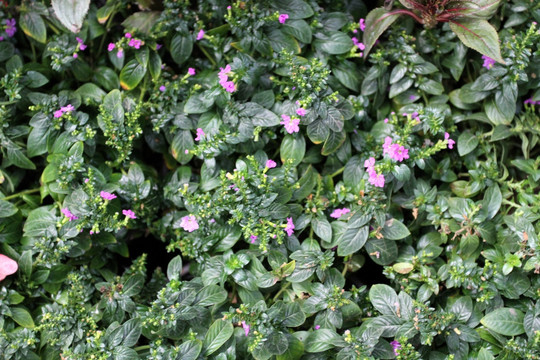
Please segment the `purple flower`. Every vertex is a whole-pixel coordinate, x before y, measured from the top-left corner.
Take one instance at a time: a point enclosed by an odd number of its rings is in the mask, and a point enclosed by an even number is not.
[[[87,178],[83,181],[86,183],[90,182],[89,181],[89,178]]]
[[[68,106],[63,107],[62,106],[60,110],[63,112],[70,112],[75,110],[75,108],[70,104],[66,105]]]
[[[362,17],[359,21],[359,26],[361,31],[365,31],[365,27],[366,27],[365,23],[365,19],[363,18]]]
[[[193,76],[197,73],[196,72],[194,68],[188,68],[188,75]]]
[[[399,355],[397,350],[401,349],[401,345],[399,341],[394,340],[389,344],[392,346],[394,353],[395,356]]]
[[[161,92],[165,92],[166,91],[166,87],[163,85],[162,84],[159,88],[159,89]]]
[[[190,216],[185,216],[181,218],[180,228],[181,227],[188,232],[192,232],[195,230],[199,229],[199,224],[198,226],[197,220],[194,215],[188,215]]]
[[[58,110],[54,112],[54,116],[55,118],[59,118],[63,116],[63,112],[62,110]]]
[[[115,43],[109,43],[108,46],[108,50],[109,52],[113,50],[116,46]]]
[[[156,50],[157,50],[161,49],[163,45],[161,44],[156,44]]]
[[[243,328],[245,332],[245,336],[248,336],[250,331],[250,327],[249,325],[244,322],[246,321],[242,321],[241,323]]]
[[[330,217],[338,219],[339,218],[343,215],[344,215],[350,212],[350,209],[346,208],[342,208],[344,209],[336,209],[331,213]]]
[[[293,222],[292,217],[288,217],[287,220],[287,224],[284,230],[286,231],[288,236],[291,236],[294,232],[295,226]]]
[[[67,217],[69,221],[76,220],[78,219],[78,217],[74,215],[70,212],[68,208],[64,208],[60,210],[65,217]]]
[[[284,24],[285,22],[289,17],[289,15],[287,14],[280,14],[278,20],[281,24]]]
[[[374,171],[375,159],[372,157],[368,158],[370,159],[365,160],[364,165],[365,168],[367,169],[368,173]]]
[[[196,39],[196,40],[200,40],[203,39],[205,33],[204,30],[201,29],[198,33]]]
[[[319,330],[321,326],[319,325],[315,325],[314,329],[317,330]]]
[[[387,119],[386,117],[384,120],[384,123],[388,123],[389,121],[388,117]]]
[[[250,235],[250,239],[252,244],[256,243],[255,242],[258,238],[258,236],[254,235]]]
[[[124,50],[120,48],[117,53],[117,58],[122,58],[124,56],[123,51]]]
[[[142,46],[142,41],[138,39],[131,39],[128,44],[130,47],[134,47],[136,49],[140,49],[141,44]]]
[[[369,180],[368,178],[369,183],[377,187],[384,187],[385,179],[383,174],[376,173],[374,170],[373,172],[369,173]]]
[[[131,210],[129,209],[127,210],[122,210],[123,215],[127,216],[127,217],[132,219],[136,219],[135,213]]]
[[[131,39],[132,36],[131,33],[127,32],[129,33],[126,33],[125,36],[126,38]]]
[[[403,147],[403,146],[396,143],[392,143],[392,138],[390,137],[386,137],[383,146],[383,155],[384,155],[388,154],[389,155],[391,159],[398,161],[402,161],[409,158],[408,151],[409,150]]]
[[[276,162],[270,159],[268,160],[267,161],[265,165],[268,169],[275,168],[277,164],[276,163]]]
[[[13,37],[16,32],[16,22],[15,18],[11,18],[13,19],[5,19],[6,27],[5,31],[9,37]]]
[[[105,200],[112,200],[116,198],[117,198],[117,196],[111,193],[105,191],[101,191],[100,194],[101,197]]]
[[[445,140],[449,141],[448,142],[448,147],[449,149],[453,149],[453,147],[455,143],[455,141],[451,139],[450,140],[450,136],[448,132],[445,132]]]
[[[78,54],[77,53],[73,53],[73,58],[76,58],[74,59],[78,58]]]
[[[202,128],[197,128],[196,131],[196,138],[193,140],[197,141],[199,141],[203,138],[202,137],[206,135],[203,130]]]
[[[300,116],[305,116],[306,114],[306,110],[303,108],[298,108],[296,111],[296,113]]]
[[[300,120],[298,119],[292,118],[287,115],[283,114],[281,116],[283,120],[279,123],[283,125],[284,125],[286,131],[290,134],[297,132],[300,130],[298,125],[299,125]]]
[[[482,58],[484,60],[483,67],[484,67],[489,70],[490,69],[491,69],[496,62],[495,60],[485,55],[483,55]]]
[[[236,90],[236,86],[233,81],[226,81],[222,86],[224,87],[227,92],[232,93]]]

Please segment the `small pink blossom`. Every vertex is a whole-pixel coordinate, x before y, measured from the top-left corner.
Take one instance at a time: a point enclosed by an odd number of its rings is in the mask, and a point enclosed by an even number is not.
[[[346,208],[342,208],[344,209],[336,209],[331,213],[330,217],[338,219],[339,218],[343,215],[350,213],[350,209]]]
[[[166,91],[166,87],[163,85],[162,84],[159,88],[159,89],[161,92],[165,92]]]
[[[14,274],[18,269],[18,265],[17,262],[10,258],[2,254],[0,254],[0,281],[4,280],[6,276]]]
[[[136,219],[135,213],[131,210],[129,209],[127,210],[122,210],[123,215],[127,216],[127,217],[132,219]]]
[[[236,90],[236,86],[233,81],[226,81],[222,86],[224,87],[227,92],[232,93]]]
[[[448,147],[449,149],[453,149],[453,147],[455,143],[455,141],[451,139],[450,140],[450,136],[448,132],[445,132],[445,140],[449,141],[448,142]]]
[[[370,157],[369,159],[365,160],[364,165],[368,173],[374,172],[375,161],[374,157]]]
[[[295,226],[293,222],[292,217],[288,217],[287,220],[287,224],[284,230],[286,231],[288,236],[291,236],[294,232]]]
[[[142,46],[142,41],[138,39],[131,39],[128,44],[130,47],[134,47],[136,49],[140,49],[141,44]]]
[[[114,49],[115,49],[116,46],[115,43],[109,43],[108,46],[108,51],[110,52]]]
[[[244,322],[246,321],[242,321],[241,323],[243,328],[245,332],[245,336],[248,336],[250,331],[250,327],[249,325]]]
[[[89,181],[89,178],[87,178],[83,181],[86,183],[90,182]]]
[[[188,75],[193,76],[197,73],[196,72],[194,68],[188,68]]]
[[[254,235],[250,235],[250,240],[252,241],[250,241],[253,245],[255,242],[258,238],[258,236]]]
[[[365,19],[363,18],[362,17],[359,21],[359,26],[361,31],[365,31],[365,27],[366,27],[365,23]]]
[[[314,329],[317,330],[319,330],[321,326],[319,325],[315,325]]]
[[[73,58],[76,58],[74,59],[78,58],[78,54],[77,53],[73,53]]]
[[[120,48],[117,52],[116,56],[118,57],[116,58],[122,58],[124,56],[123,49]]]
[[[386,117],[384,120],[384,123],[388,123],[389,121],[388,117],[387,119]]]
[[[65,217],[67,217],[69,221],[76,220],[78,219],[78,217],[71,213],[68,208],[64,208],[60,210]]]
[[[401,345],[399,341],[394,340],[389,344],[392,346],[394,353],[395,356],[398,356],[398,352],[397,350],[401,349]]]
[[[200,40],[203,39],[205,33],[204,30],[201,29],[198,33],[196,39],[196,40]]]
[[[194,215],[189,215],[181,218],[180,228],[181,227],[188,232],[192,232],[195,230],[199,229],[199,224],[198,226],[197,220]]]
[[[286,131],[290,134],[297,132],[299,132],[299,124],[300,120],[298,119],[292,118],[287,115],[283,114],[281,116],[283,120],[279,123],[283,125],[284,125]]]
[[[59,118],[63,116],[63,111],[61,110],[56,110],[54,113],[54,117],[57,118]]]
[[[202,128],[197,128],[196,131],[196,138],[193,140],[198,141],[199,141],[206,135],[203,130]]]
[[[270,159],[268,160],[267,161],[265,166],[269,169],[274,168],[275,168],[277,164],[276,163],[276,162]]]
[[[163,45],[161,44],[156,44],[156,50],[157,50],[161,49]]]
[[[17,30],[16,27],[16,22],[15,18],[11,18],[13,19],[5,19],[6,27],[5,31],[9,37],[13,37]]]
[[[306,114],[306,110],[303,108],[298,108],[296,111],[296,113],[300,116],[305,116]]]
[[[483,65],[482,66],[489,70],[491,69],[496,62],[495,60],[485,55],[483,55],[482,58],[484,61]]]
[[[100,194],[101,197],[105,200],[112,200],[116,198],[117,198],[117,196],[111,193],[105,191],[101,191]]]
[[[368,178],[369,183],[377,187],[384,187],[385,181],[384,175],[374,171],[370,173],[369,174],[369,180]]]
[[[289,17],[289,15],[287,14],[280,14],[278,20],[281,24],[284,24],[285,22]]]
[[[129,33],[126,33],[125,36],[126,38],[131,39],[132,36],[131,33],[127,32]]]
[[[75,108],[70,104],[66,105],[68,106],[63,107],[62,106],[60,110],[65,113],[66,112],[71,112],[75,110]]]

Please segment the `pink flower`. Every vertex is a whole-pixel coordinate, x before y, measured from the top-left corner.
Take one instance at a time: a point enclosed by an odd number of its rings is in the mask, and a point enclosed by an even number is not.
[[[115,50],[116,45],[113,43],[109,43],[108,46],[108,50],[109,52],[113,50],[114,48]]]
[[[117,58],[122,58],[124,56],[123,51],[123,49],[119,49],[116,55],[117,55]]]
[[[226,81],[223,86],[227,92],[232,93],[236,90],[236,86],[233,81]]]
[[[388,117],[387,119],[386,117],[384,120],[384,123],[388,123],[389,121]]]
[[[298,125],[299,125],[300,120],[298,119],[292,118],[287,115],[283,114],[281,116],[283,120],[279,123],[283,125],[284,125],[286,131],[290,134],[297,132],[300,130]]]
[[[252,244],[256,243],[255,242],[258,238],[259,237],[255,235],[251,235],[250,238]]]
[[[163,85],[162,84],[159,88],[159,89],[161,92],[165,92],[166,91],[166,87]]]
[[[244,322],[246,321],[242,321],[241,323],[243,328],[245,332],[245,336],[248,336],[250,331],[250,327],[249,325]]]
[[[265,165],[268,169],[275,168],[277,164],[276,163],[276,162],[270,159],[268,160],[267,161]]]
[[[365,27],[366,27],[365,23],[365,19],[363,18],[362,17],[359,21],[359,26],[361,31],[365,31]]]
[[[385,179],[383,174],[379,174],[374,171],[369,173],[369,180],[368,178],[369,183],[377,187],[384,187]]]
[[[289,15],[287,14],[280,14],[278,20],[281,24],[284,24],[285,22],[289,17]]]
[[[394,353],[395,356],[398,356],[398,352],[397,350],[401,349],[401,343],[395,340],[390,343],[391,347],[392,346]]]
[[[140,49],[141,44],[142,46],[142,41],[138,39],[131,39],[128,44],[130,47],[134,47],[136,49]]]
[[[125,36],[126,38],[131,39],[132,36],[131,33],[127,32],[129,33],[126,33]]]
[[[117,196],[111,193],[103,191],[102,192],[101,190],[100,195],[104,200],[112,200],[116,198],[117,198]]]
[[[0,281],[4,280],[6,276],[13,274],[18,270],[18,266],[17,262],[6,256],[2,254],[0,254]]]
[[[405,147],[396,143],[392,143],[392,138],[390,137],[386,137],[383,146],[383,155],[389,155],[391,159],[398,161],[402,161],[409,158],[408,151],[408,149],[404,148]]]
[[[197,141],[200,141],[205,134],[202,128],[197,128],[196,131],[196,138],[193,140]]]
[[[188,215],[190,216],[185,216],[181,218],[181,222],[180,227],[189,232],[193,232],[195,230],[199,229],[199,224],[198,226],[197,219],[192,215]]]
[[[13,37],[17,29],[16,28],[16,22],[15,18],[11,18],[13,19],[5,19],[6,27],[5,31],[9,37]]]
[[[485,55],[483,55],[482,58],[484,60],[483,67],[484,67],[489,70],[490,69],[491,69],[496,62],[495,60]]]
[[[127,217],[132,219],[136,219],[135,213],[131,210],[129,209],[127,210],[122,210],[123,215],[127,216]]]
[[[300,116],[305,116],[306,114],[306,110],[303,108],[298,108],[296,111],[296,113]]]
[[[78,219],[78,217],[74,215],[70,212],[68,208],[64,208],[60,210],[65,217],[67,217],[69,221],[76,220]]]
[[[156,50],[157,50],[161,49],[163,45],[161,44],[156,44]]]
[[[342,208],[344,209],[336,209],[331,213],[330,217],[335,218],[340,218],[341,216],[346,214],[350,212],[350,209],[346,208]]]
[[[188,75],[193,76],[197,73],[196,72],[194,68],[188,68]]]
[[[75,108],[70,104],[66,105],[68,106],[63,107],[62,106],[60,110],[63,112],[70,112],[75,110]]]
[[[76,58],[74,59],[78,58],[78,54],[77,53],[73,53],[73,58]]]
[[[288,236],[291,236],[294,232],[295,226],[293,222],[292,217],[288,217],[287,220],[287,224],[284,230],[286,231]]]
[[[205,33],[204,30],[201,29],[198,33],[196,39],[196,40],[200,40],[203,39]]]
[[[54,116],[55,118],[59,118],[63,116],[63,112],[62,110],[58,110],[54,112]]]
[[[453,147],[455,143],[455,141],[451,139],[450,140],[450,136],[448,132],[445,132],[445,140],[449,141],[448,142],[448,147],[449,149],[453,149]]]
[[[315,325],[314,329],[317,330],[319,330],[321,326],[319,325]]]
[[[372,157],[368,158],[370,159],[365,160],[364,165],[368,173],[374,172],[375,159]]]
[[[365,45],[361,42],[359,42],[355,45],[362,51],[365,49]]]
[[[90,182],[89,181],[89,178],[87,178],[83,181],[86,183]]]
[[[387,136],[383,145],[383,155],[389,154],[391,151],[392,142],[392,138],[388,136]]]

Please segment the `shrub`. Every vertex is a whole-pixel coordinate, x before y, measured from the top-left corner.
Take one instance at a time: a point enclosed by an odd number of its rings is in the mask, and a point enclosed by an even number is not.
[[[539,170],[540,40],[540,3],[527,0],[492,1],[399,0],[391,10],[358,0],[198,1],[6,1],[0,3],[0,146],[0,359],[430,359],[540,359],[540,245]]]

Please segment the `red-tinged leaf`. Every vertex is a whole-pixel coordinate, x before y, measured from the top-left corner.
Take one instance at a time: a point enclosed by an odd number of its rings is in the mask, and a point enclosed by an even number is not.
[[[400,13],[391,12],[387,12],[383,7],[373,9],[367,16],[365,22],[366,26],[363,37],[363,42],[365,46],[364,57],[368,58],[367,57],[371,49],[379,37],[400,15]]]
[[[500,51],[499,38],[497,32],[494,27],[485,20],[476,19],[472,20],[466,19],[460,19],[459,21],[450,21],[450,26],[453,31],[465,45],[479,52],[484,55],[488,56],[501,64],[505,64]]]
[[[467,18],[484,19],[486,20],[492,17],[501,3],[501,0],[462,0],[452,3],[455,7],[450,7],[446,10],[458,10],[459,8],[459,13],[465,15],[463,16]]]

